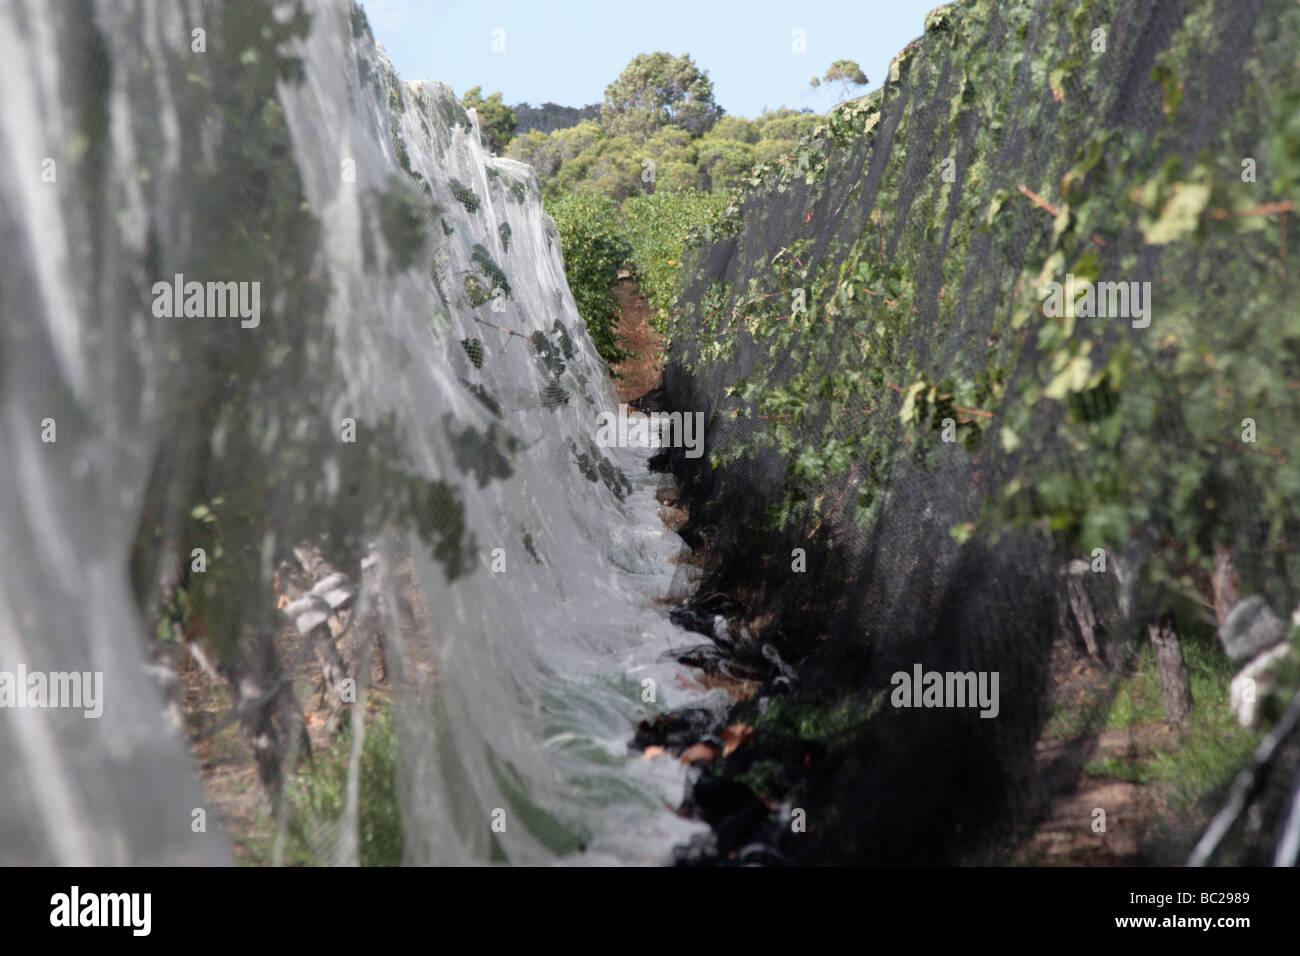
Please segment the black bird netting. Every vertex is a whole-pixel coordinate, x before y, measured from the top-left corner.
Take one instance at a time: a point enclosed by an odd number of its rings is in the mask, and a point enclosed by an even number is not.
[[[971,2],[933,10],[923,36],[898,55],[881,90],[841,106],[795,155],[758,169],[723,219],[695,236],[664,378],[671,406],[707,414],[707,458],[667,457],[691,500],[693,530],[722,560],[700,593],[727,592],[801,678],[793,693],[757,715],[759,729],[805,753],[812,770],[766,788],[791,792],[820,825],[821,839],[784,835],[789,852],[829,860],[913,862],[991,859],[1040,821],[1051,799],[1076,782],[1136,657],[1169,646],[1176,677],[1183,647],[1223,658],[1213,637],[1241,595],[1256,593],[1285,620],[1297,603],[1300,466],[1300,313],[1286,235],[1300,174],[1300,7],[1281,0]],[[1213,862],[1295,860],[1297,743],[1291,738],[1260,773],[1251,814],[1239,814]],[[1061,637],[1072,637],[1106,675],[1069,734],[1055,734],[1054,657]],[[953,706],[950,681],[929,706],[905,683],[931,672],[997,678],[998,707]],[[1182,863],[1196,832],[1142,833],[1146,860]],[[1289,707],[1294,668],[1262,703],[1271,721]],[[1270,610],[1266,648],[1291,633]],[[1226,678],[1221,699],[1194,701],[1207,712],[1228,713]]]

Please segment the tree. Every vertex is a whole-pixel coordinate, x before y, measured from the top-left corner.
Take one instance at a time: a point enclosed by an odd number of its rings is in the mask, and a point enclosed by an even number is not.
[[[826,72],[821,78],[815,77],[810,81],[810,86],[814,89],[818,88],[823,82],[840,84],[841,101],[848,99],[851,91],[855,88],[865,86],[868,82],[868,78],[857,63],[851,60],[838,60],[833,62]]]
[[[696,137],[709,130],[724,112],[713,99],[713,87],[706,72],[699,69],[688,54],[677,57],[662,52],[635,56],[614,83],[607,87],[601,120],[614,133],[645,137],[664,126],[676,126]]]
[[[512,108],[504,104],[500,92],[491,94],[486,100],[482,98],[480,86],[476,86],[465,93],[461,104],[467,109],[476,109],[481,129],[489,149],[495,154],[500,155],[511,140],[517,126],[517,116]]]
[[[698,167],[702,184],[708,190],[725,190],[738,185],[756,162],[754,146],[742,140],[712,135],[700,140],[698,156]]]
[[[749,144],[757,143],[760,137],[760,126],[756,123],[743,117],[727,116],[721,119],[710,132],[711,136],[722,139],[732,140]]]
[[[760,140],[765,141],[788,141],[797,142],[802,135],[809,133],[819,124],[824,121],[824,117],[807,110],[780,109],[763,112],[755,121],[760,130]]]

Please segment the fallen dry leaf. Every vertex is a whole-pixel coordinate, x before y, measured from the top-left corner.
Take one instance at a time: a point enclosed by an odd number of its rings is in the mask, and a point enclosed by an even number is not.
[[[739,723],[728,726],[721,735],[724,742],[723,756],[727,757],[738,748],[753,739],[756,730],[750,725]]]
[[[697,743],[686,749],[682,754],[680,760],[681,764],[691,764],[699,762],[712,762],[716,756],[716,750],[710,745],[703,743]]]

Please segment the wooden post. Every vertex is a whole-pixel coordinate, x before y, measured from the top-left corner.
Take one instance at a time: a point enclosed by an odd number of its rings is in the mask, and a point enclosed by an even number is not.
[[[1189,675],[1179,639],[1174,629],[1172,617],[1167,616],[1159,622],[1148,624],[1148,635],[1155,649],[1165,709],[1169,724],[1182,728],[1193,706]]]
[[[240,639],[239,650],[233,660],[220,668],[230,686],[235,698],[234,714],[238,714],[242,735],[253,752],[260,781],[270,795],[278,814],[285,776],[292,773],[299,756],[311,757],[311,746],[305,718],[290,682],[286,681],[283,667],[270,634],[262,628],[245,628]]]
[[[1083,582],[1077,577],[1072,576],[1067,583],[1070,606],[1088,655],[1095,660],[1101,661],[1102,659],[1096,637],[1096,621],[1094,612]]]
[[[1215,550],[1215,571],[1211,579],[1213,601],[1219,629],[1223,628],[1231,611],[1239,599],[1239,581],[1233,558],[1232,549],[1218,546]]]

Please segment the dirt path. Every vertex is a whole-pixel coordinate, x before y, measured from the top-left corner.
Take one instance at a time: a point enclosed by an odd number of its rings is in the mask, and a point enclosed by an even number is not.
[[[1022,849],[1028,861],[1038,865],[1109,866],[1138,865],[1145,833],[1158,815],[1161,799],[1159,788],[1112,777],[1098,776],[1083,772],[1074,788],[1057,796],[1052,802],[1048,814]],[[1098,762],[1112,758],[1133,764],[1161,746],[1162,727],[1135,727],[1121,730],[1105,730],[1097,736],[1092,759]],[[1040,762],[1048,762],[1062,742],[1039,741]],[[1094,828],[1104,825],[1104,832]]]
[[[624,377],[614,380],[619,402],[629,402],[644,395],[659,386],[662,370],[664,337],[652,328],[649,321],[651,312],[648,302],[631,280],[624,278],[614,288],[619,301],[621,314],[618,331],[627,341],[627,345],[636,352],[637,357],[614,366],[614,370]]]
[[[1121,866],[1142,864],[1149,840],[1167,810],[1168,784],[1132,782],[1140,769],[1159,754],[1179,746],[1177,734],[1163,723],[1060,734],[1046,734],[1037,744],[1038,778],[1050,787],[1053,778],[1078,776],[1074,784],[1063,789],[1052,798],[1047,813],[1013,855],[1016,861],[1036,865]],[[1105,685],[1115,678],[1065,640],[1054,645],[1051,664],[1053,704],[1081,715],[1109,696]]]

